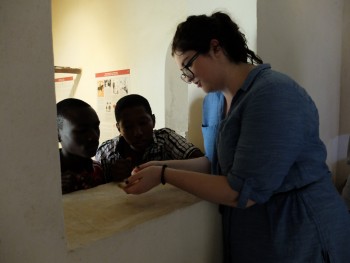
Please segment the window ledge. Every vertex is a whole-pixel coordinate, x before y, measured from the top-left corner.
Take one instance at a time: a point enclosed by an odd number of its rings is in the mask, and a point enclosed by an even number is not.
[[[194,204],[200,201],[200,199],[190,194],[176,188],[170,185],[159,186],[144,194],[140,195],[128,195],[114,183],[110,183],[90,189],[79,191],[63,195],[63,202],[65,229],[66,237],[69,249],[74,249],[88,244],[95,241],[115,235],[119,232],[127,230],[150,220],[158,218],[174,211]]]

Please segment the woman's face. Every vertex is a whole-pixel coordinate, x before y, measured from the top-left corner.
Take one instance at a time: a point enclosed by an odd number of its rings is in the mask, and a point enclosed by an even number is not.
[[[197,52],[193,50],[188,51],[175,53],[174,58],[180,70],[181,70],[181,74],[185,73],[185,80],[189,81],[198,86],[198,88],[202,88],[205,93],[222,90],[223,84],[222,82],[223,78],[222,73],[224,72],[220,65],[219,61],[215,55],[211,51],[206,54],[200,54],[196,56]],[[193,75],[190,74],[193,73]]]

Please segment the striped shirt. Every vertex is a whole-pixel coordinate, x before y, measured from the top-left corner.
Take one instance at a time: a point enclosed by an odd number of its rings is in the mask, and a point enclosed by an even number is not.
[[[154,160],[169,160],[188,159],[194,151],[201,151],[195,146],[189,142],[183,137],[172,130],[168,128],[164,128],[153,131],[153,141],[143,154],[141,161],[139,164]],[[102,165],[107,174],[107,178],[111,178],[108,174],[109,166],[118,160],[124,159],[128,156],[123,156],[121,152],[122,145],[126,143],[125,139],[121,135],[114,138],[106,141],[101,144],[97,151],[95,158],[97,161],[101,162]]]

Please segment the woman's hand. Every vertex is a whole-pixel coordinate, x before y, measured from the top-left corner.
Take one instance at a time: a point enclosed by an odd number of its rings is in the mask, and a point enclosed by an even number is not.
[[[131,194],[141,194],[146,192],[150,190],[154,187],[160,184],[160,180],[161,172],[162,167],[160,166],[153,165],[149,166],[147,166],[148,163],[135,168],[132,172],[132,174],[126,181],[127,184],[123,189],[126,193]],[[143,166],[146,165],[146,167]]]

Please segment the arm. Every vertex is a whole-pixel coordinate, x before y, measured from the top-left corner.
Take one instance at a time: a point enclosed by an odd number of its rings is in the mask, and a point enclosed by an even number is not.
[[[188,157],[189,159],[196,158],[204,156],[204,154],[198,149],[194,150]]]
[[[134,169],[134,172],[137,172],[147,167],[152,166],[161,166],[165,164],[170,168],[172,168],[182,170],[193,171],[208,174],[210,174],[210,163],[208,159],[204,156],[201,156],[201,157],[189,159],[177,160],[155,161],[151,161],[140,165]]]
[[[200,149],[196,147],[193,143],[189,142],[186,138],[178,134],[174,131],[168,128],[164,128],[157,131],[157,136],[162,137],[164,145],[164,150],[166,154],[166,159],[177,160],[190,159],[205,156]]]
[[[239,193],[233,190],[229,185],[225,176],[214,176],[197,172],[188,171],[166,168],[164,172],[164,175],[166,182],[181,189],[197,196],[205,200],[216,203],[236,207]],[[158,166],[151,166],[135,173],[128,179],[128,186],[123,190],[129,194],[141,194],[160,184],[160,178],[162,167]],[[250,201],[247,206],[251,206],[255,202]]]

